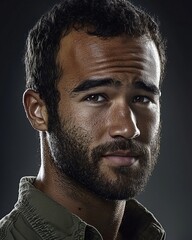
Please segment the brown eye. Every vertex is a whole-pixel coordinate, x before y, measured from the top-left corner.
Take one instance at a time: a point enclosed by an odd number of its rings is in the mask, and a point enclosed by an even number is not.
[[[89,95],[85,100],[90,102],[94,102],[97,103],[104,102],[106,99],[103,95],[99,94],[91,94],[93,95]]]
[[[151,102],[152,101],[148,98],[150,97],[144,96],[136,96],[135,98],[134,96],[133,102],[135,103],[139,102],[137,103],[141,103],[146,104]]]

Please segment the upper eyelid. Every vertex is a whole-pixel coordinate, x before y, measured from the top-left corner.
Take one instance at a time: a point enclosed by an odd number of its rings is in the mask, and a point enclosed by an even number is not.
[[[137,95],[132,98],[134,99],[138,97],[146,98],[150,101],[152,101],[154,100],[150,97],[145,95]]]
[[[156,95],[152,95],[155,97],[152,97],[148,95],[137,95],[134,97],[144,97],[148,99],[151,103],[157,103],[158,100],[157,101],[157,97],[159,99],[160,98]]]
[[[106,99],[108,98],[106,94],[102,93],[91,93],[93,94],[89,94],[82,98],[84,99],[84,100],[92,96],[100,96]]]
[[[99,86],[98,88],[87,90],[89,91],[79,93],[75,93],[75,95],[81,97],[82,101],[89,97],[89,96],[94,95],[100,95],[106,99],[107,100],[112,99],[117,96],[118,92],[116,90],[115,92],[110,88],[108,92],[108,89],[102,89],[102,92]],[[153,94],[152,92],[148,92],[142,89],[135,89],[135,91],[131,92],[129,93],[131,94],[126,93],[128,94],[126,98],[130,98],[129,97],[132,99],[135,97],[139,96],[148,98],[151,102],[156,102],[156,99],[159,99],[160,95]],[[128,96],[129,94],[130,96]]]
[[[161,96],[156,94],[155,94],[151,92],[143,91],[138,92],[140,91],[136,92],[132,95],[139,96],[141,96],[153,99],[158,98]]]
[[[87,98],[94,95],[97,96],[99,95],[105,98],[109,98],[108,94],[99,92],[98,93],[96,92],[97,93],[93,92],[95,93],[90,93],[85,95],[83,98]],[[133,98],[138,97],[145,97],[152,100],[154,99],[156,95],[150,94],[135,94],[131,97]]]

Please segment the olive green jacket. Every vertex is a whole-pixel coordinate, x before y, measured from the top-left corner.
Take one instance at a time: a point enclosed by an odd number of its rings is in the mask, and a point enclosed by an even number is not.
[[[25,177],[20,180],[19,195],[18,200],[13,210],[6,216],[0,220],[0,240],[73,240],[102,240],[102,236],[97,229],[83,221],[77,216],[71,213],[62,206],[55,202],[42,192],[37,189],[33,186],[34,177]],[[124,239],[135,240],[165,240],[165,233],[161,225],[157,221],[151,213],[147,211],[144,207],[135,200],[129,200],[127,203],[126,208],[120,230]]]

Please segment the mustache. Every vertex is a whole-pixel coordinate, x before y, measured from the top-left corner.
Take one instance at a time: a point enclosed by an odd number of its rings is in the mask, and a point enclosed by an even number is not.
[[[137,142],[134,140],[129,139],[127,140],[117,140],[113,142],[109,142],[98,146],[93,149],[91,155],[93,159],[98,159],[109,152],[113,152],[122,150],[125,151],[127,151],[126,150],[135,155],[139,155],[142,156],[148,154],[147,148],[142,144]]]

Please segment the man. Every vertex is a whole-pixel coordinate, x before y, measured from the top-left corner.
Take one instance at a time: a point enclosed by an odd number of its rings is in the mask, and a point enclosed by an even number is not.
[[[159,150],[160,128],[160,91],[165,61],[164,45],[159,32],[158,27],[151,17],[125,0],[64,0],[41,18],[28,35],[25,61],[26,67],[26,90],[23,97],[23,101],[26,114],[31,124],[40,133],[41,159],[41,166],[37,177],[26,177],[21,180],[18,200],[13,211],[1,220],[0,239],[102,239],[106,240],[123,239],[141,239],[150,240],[165,239],[165,233],[161,225],[143,206],[133,199],[144,187],[155,165]]]

